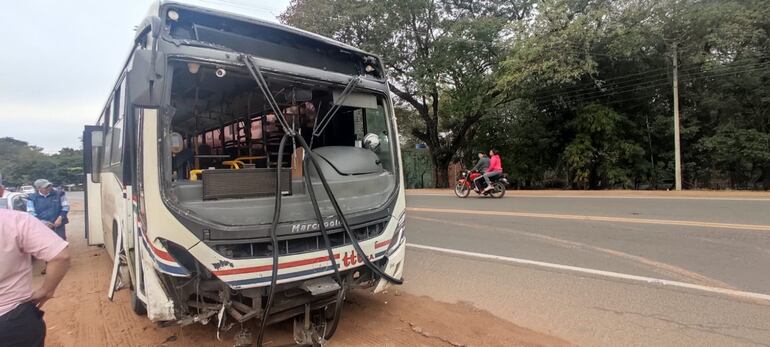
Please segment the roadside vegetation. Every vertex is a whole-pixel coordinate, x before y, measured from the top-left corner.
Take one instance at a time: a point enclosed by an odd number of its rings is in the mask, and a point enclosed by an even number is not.
[[[2,176],[4,185],[10,187],[17,187],[23,185],[30,185],[39,178],[46,178],[56,185],[77,184],[83,183],[83,156],[82,151],[69,148],[64,148],[55,154],[44,154],[42,148],[11,138],[0,138],[0,172]]]
[[[770,189],[770,8],[764,0],[499,0],[474,1],[432,0],[294,0],[280,19],[288,24],[325,35],[381,55],[387,65],[399,108],[397,112],[405,149],[422,142],[427,145],[437,187],[446,187],[452,179],[446,169],[453,161],[471,162],[475,151],[497,146],[502,151],[505,170],[521,188],[564,188],[587,189],[628,188],[669,188],[673,182],[674,166],[672,66],[675,51],[678,61],[684,188]]]

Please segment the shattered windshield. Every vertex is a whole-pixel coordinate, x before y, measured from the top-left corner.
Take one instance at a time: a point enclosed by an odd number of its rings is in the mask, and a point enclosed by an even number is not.
[[[276,166],[281,165],[282,183],[281,191],[288,207],[284,216],[289,220],[299,220],[313,213],[306,197],[303,175],[314,177],[314,168],[306,167],[303,162],[307,155],[297,141],[287,140],[283,153],[279,153],[279,143],[289,129],[299,134],[320,159],[321,167],[346,213],[373,210],[383,207],[396,189],[395,133],[388,101],[384,95],[351,88],[343,99],[344,86],[323,82],[298,81],[274,74],[266,76],[266,85],[285,121],[281,121],[253,76],[243,68],[227,68],[186,61],[172,62],[173,76],[170,94],[170,105],[174,111],[164,135],[164,175],[169,183],[169,194],[188,210],[194,211],[206,219],[215,220],[228,225],[249,225],[269,222],[275,191]],[[330,206],[322,203],[322,207],[332,213]],[[250,199],[248,204],[240,203],[244,199]],[[321,184],[315,176],[313,184]]]

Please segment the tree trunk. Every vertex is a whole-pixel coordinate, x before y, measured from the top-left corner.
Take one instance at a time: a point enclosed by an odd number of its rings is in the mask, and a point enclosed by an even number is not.
[[[599,176],[597,172],[597,169],[595,165],[592,165],[589,172],[588,181],[588,189],[591,190],[597,190],[599,187]]]
[[[449,184],[448,171],[449,161],[438,160],[434,159],[435,188],[448,188]]]

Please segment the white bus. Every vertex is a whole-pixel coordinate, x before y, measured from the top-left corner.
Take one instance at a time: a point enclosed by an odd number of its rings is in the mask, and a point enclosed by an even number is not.
[[[243,330],[236,335],[236,345],[249,345],[254,338],[260,343],[265,325],[294,318],[297,343],[320,344],[334,333],[345,294],[355,287],[379,292],[402,279],[405,248],[404,224],[405,202],[397,129],[384,68],[379,57],[318,35],[270,22],[172,1],[158,1],[138,28],[132,49],[96,123],[86,126],[83,134],[86,166],[86,236],[90,245],[103,244],[112,258],[126,269],[120,281],[130,287],[133,310],[165,325],[215,322],[220,332],[239,325]],[[253,339],[248,330],[259,332]]]

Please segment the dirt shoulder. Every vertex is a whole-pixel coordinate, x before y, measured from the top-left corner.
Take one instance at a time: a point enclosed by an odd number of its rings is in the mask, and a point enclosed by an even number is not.
[[[68,231],[73,257],[72,267],[52,300],[44,308],[48,329],[47,346],[56,347],[86,346],[232,346],[237,328],[221,335],[221,341],[217,340],[214,324],[161,328],[144,317],[136,316],[129,306],[129,293],[125,289],[117,292],[113,303],[106,298],[112,263],[103,248],[87,246],[82,236],[82,212],[73,211]],[[523,328],[466,304],[448,304],[390,289],[388,294],[374,295],[362,291],[351,294],[343,312],[341,326],[329,345],[334,346],[571,346],[561,339]],[[287,322],[270,327],[267,333],[267,347],[291,343],[291,323]]]
[[[588,191],[566,190],[511,190],[506,193],[506,197],[525,196],[531,196],[535,197],[542,196],[583,197],[638,197],[689,198],[743,198],[770,199],[770,192],[761,191],[707,190],[665,191],[629,190],[610,190]],[[407,195],[454,195],[450,189],[410,189],[405,191]]]

